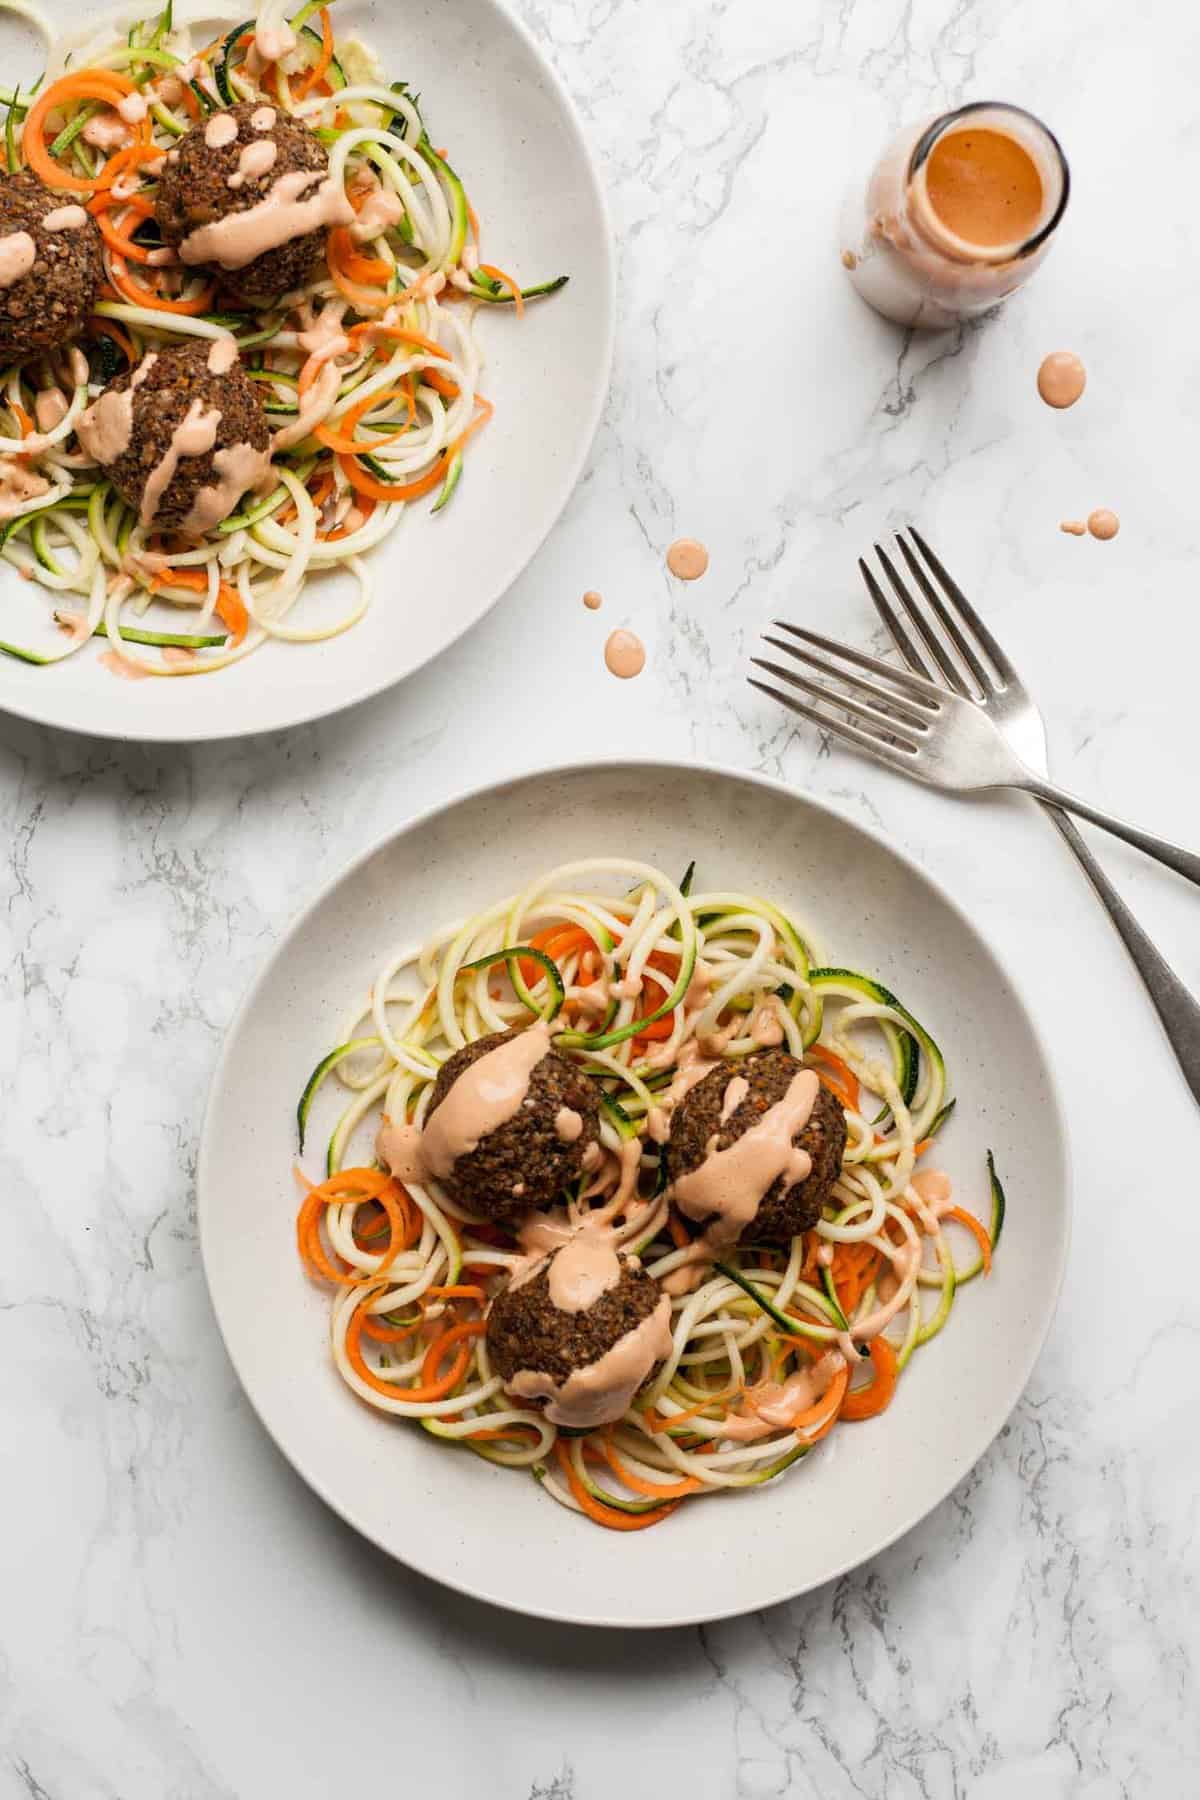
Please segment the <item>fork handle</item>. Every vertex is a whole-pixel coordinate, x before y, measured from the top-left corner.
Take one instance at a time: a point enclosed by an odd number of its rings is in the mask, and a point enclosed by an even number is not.
[[[1200,1105],[1200,1004],[1175,975],[1106,876],[1072,821],[1055,805],[1046,802],[1045,809],[1084,870],[1138,970],[1176,1056],[1183,1076],[1194,1098]]]
[[[1200,886],[1200,855],[1183,849],[1108,814],[1031,772],[1028,779],[1020,784],[1023,789],[1055,808],[1061,808],[1085,819],[1127,842]]]

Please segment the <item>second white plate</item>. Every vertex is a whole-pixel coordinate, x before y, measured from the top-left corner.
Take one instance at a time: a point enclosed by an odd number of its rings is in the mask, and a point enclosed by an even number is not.
[[[516,580],[555,523],[583,469],[605,399],[612,356],[614,290],[611,236],[600,185],[572,104],[530,35],[494,0],[341,0],[335,17],[339,39],[360,36],[375,50],[391,79],[405,79],[418,91],[436,143],[447,147],[481,219],[485,252],[527,282],[567,273],[570,285],[516,318],[508,308],[481,309],[477,330],[486,360],[480,383],[497,411],[469,453],[460,488],[444,513],[430,517],[430,500],[415,503],[368,563],[376,588],[371,613],[343,636],[315,645],[270,644],[244,662],[209,677],[127,682],[108,672],[91,646],[57,667],[36,668],[0,656],[0,709],[47,724],[112,738],[187,741],[239,736],[298,725],[367,698],[417,670],[476,623]],[[0,637],[31,642],[30,623],[44,619],[51,597],[19,580],[13,567],[0,562]],[[0,45],[6,67],[29,79],[39,66],[23,21],[0,17]],[[323,610],[331,618],[350,604],[354,584],[343,576]],[[56,26],[76,18],[66,0],[41,0]]]

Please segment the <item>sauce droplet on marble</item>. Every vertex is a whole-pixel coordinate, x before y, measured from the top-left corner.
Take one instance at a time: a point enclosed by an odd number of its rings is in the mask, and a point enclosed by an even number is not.
[[[610,672],[621,679],[629,679],[638,675],[645,665],[646,655],[644,646],[636,634],[623,630],[615,630],[607,639],[604,652],[605,662]]]
[[[1081,396],[1086,385],[1086,370],[1080,358],[1072,352],[1059,351],[1046,355],[1039,368],[1037,378],[1038,391],[1044,402],[1055,409],[1064,409],[1073,405]]]
[[[597,590],[587,590],[583,596],[583,603],[586,608],[590,610],[598,610],[602,603],[602,596]]]
[[[1069,535],[1078,537],[1086,534],[1087,528],[1086,522],[1082,520],[1065,520],[1060,523],[1060,531]]]
[[[1099,508],[1090,513],[1087,520],[1087,528],[1094,537],[1103,541],[1110,540],[1116,536],[1120,528],[1119,517],[1109,509]]]
[[[685,537],[676,540],[669,547],[666,558],[669,571],[681,580],[690,581],[698,579],[705,573],[709,565],[709,554],[706,547],[697,540]]]

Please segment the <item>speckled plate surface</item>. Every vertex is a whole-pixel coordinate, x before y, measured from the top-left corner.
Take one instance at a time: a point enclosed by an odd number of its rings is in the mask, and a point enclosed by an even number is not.
[[[507,308],[484,309],[477,326],[486,361],[480,383],[497,410],[472,447],[459,490],[447,511],[431,519],[428,502],[414,504],[389,540],[366,559],[376,581],[369,616],[339,638],[313,646],[270,644],[245,661],[208,678],[122,681],[105,669],[91,646],[58,667],[34,668],[0,656],[0,709],[44,723],[114,738],[187,741],[232,737],[287,727],[327,715],[378,692],[421,667],[481,619],[522,572],[559,516],[583,468],[607,390],[613,342],[614,284],[611,236],[598,177],[567,94],[525,29],[495,0],[339,0],[335,21],[339,37],[361,36],[377,52],[386,70],[417,88],[437,144],[448,146],[483,223],[486,250],[526,281],[569,273],[570,285],[517,320]],[[0,637],[31,643],[53,602],[0,562]],[[9,77],[30,80],[42,62],[41,48],[27,24],[0,13],[0,56]],[[350,604],[353,583],[341,576],[321,606],[321,617],[335,617]],[[67,0],[40,0],[55,24],[80,17]],[[205,16],[195,3],[186,5],[187,18]]]
[[[1031,1017],[999,960],[947,894],[876,835],[773,782],[717,770],[663,764],[608,764],[530,775],[472,795],[403,827],[339,876],[308,906],[268,961],[232,1027],[210,1096],[199,1165],[199,1214],[204,1263],[219,1324],[238,1374],[265,1427],[308,1484],[365,1537],[428,1576],[516,1611],[582,1623],[647,1627],[697,1622],[757,1609],[817,1586],[877,1553],[936,1506],[980,1457],[1020,1396],[1049,1327],[1066,1257],[1070,1208],[1067,1142],[1051,1071]],[[958,1104],[939,1157],[975,1210],[986,1211],[985,1150],[992,1148],[1009,1194],[1008,1216],[993,1275],[965,1293],[946,1330],[913,1361],[887,1414],[834,1436],[781,1480],[757,1491],[690,1504],[652,1533],[612,1535],[557,1507],[528,1476],[488,1465],[360,1405],[335,1373],[327,1348],[328,1301],[303,1277],[294,1251],[294,1107],[306,1077],[389,949],[510,891],[553,861],[616,853],[682,870],[694,856],[704,886],[749,888],[776,899],[806,925],[821,955],[875,974],[892,986],[942,1043]]]

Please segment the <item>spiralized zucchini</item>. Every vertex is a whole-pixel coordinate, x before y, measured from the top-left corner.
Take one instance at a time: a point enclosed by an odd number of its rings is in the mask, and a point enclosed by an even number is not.
[[[61,629],[34,647],[0,640],[0,651],[40,667],[61,661],[102,635],[115,672],[173,678],[213,673],[243,659],[268,641],[313,645],[360,621],[373,596],[366,556],[397,528],[405,509],[429,495],[433,513],[445,509],[463,479],[464,454],[493,411],[480,386],[483,357],[473,322],[480,306],[523,305],[564,285],[565,276],[524,289],[481,258],[477,222],[457,171],[429,139],[423,115],[405,80],[389,82],[365,45],[336,42],[328,8],[309,0],[287,20],[281,0],[263,0],[256,20],[223,6],[202,8],[200,37],[172,6],[132,23],[127,6],[61,35],[25,0],[18,6],[44,30],[50,45],[46,77],[35,95],[6,92],[9,169],[27,165],[89,208],[103,232],[105,283],[83,344],[0,372],[0,452],[44,480],[45,489],[5,509],[0,555],[53,597],[49,620]],[[259,100],[312,129],[327,149],[331,174],[379,229],[363,243],[342,225],[329,232],[327,266],[318,279],[262,312],[224,311],[218,286],[162,249],[153,215],[160,159],[199,119],[241,100]],[[107,382],[157,347],[231,335],[277,434],[306,413],[304,437],[275,447],[275,491],[246,497],[238,511],[198,544],[142,524],[73,435],[80,414]],[[129,143],[106,154],[87,143],[87,124],[120,94],[145,99],[147,117],[128,126]],[[342,571],[356,584],[350,605],[299,624],[290,617],[315,574]],[[33,436],[40,396],[61,394],[66,414],[51,430]],[[333,380],[321,383],[322,347],[341,338]],[[290,44],[282,57],[264,62],[258,50]],[[176,615],[192,615],[181,634]]]
[[[910,1355],[944,1328],[958,1288],[989,1266],[1003,1219],[1003,1192],[992,1168],[992,1227],[950,1203],[943,1178],[918,1179],[916,1168],[948,1114],[946,1065],[929,1031],[871,976],[817,963],[809,930],[771,900],[734,891],[695,892],[650,865],[609,857],[557,867],[508,897],[389,957],[305,1085],[297,1111],[301,1151],[312,1138],[326,1083],[344,1098],[326,1133],[324,1180],[305,1184],[298,1243],[311,1274],[335,1287],[330,1332],[336,1367],[360,1398],[497,1463],[530,1469],[555,1500],[615,1529],[656,1524],[687,1497],[764,1484],[804,1455],[837,1424],[882,1412]],[[551,1022],[557,1048],[597,1083],[603,1160],[562,1200],[563,1223],[579,1228],[603,1219],[616,1242],[673,1290],[672,1350],[617,1425],[581,1435],[559,1433],[538,1408],[510,1400],[488,1361],[485,1310],[522,1253],[514,1235],[469,1213],[436,1181],[402,1186],[374,1164],[373,1137],[381,1121],[423,1123],[439,1066],[463,1044],[538,1019]],[[660,1160],[665,1088],[697,1055],[737,1060],[776,1042],[812,1067],[845,1110],[848,1148],[821,1220],[781,1250],[743,1242],[697,1269],[690,1230],[673,1209]],[[781,1422],[763,1419],[756,1407],[793,1394],[796,1408]],[[975,1261],[956,1265],[950,1231],[975,1239]]]

